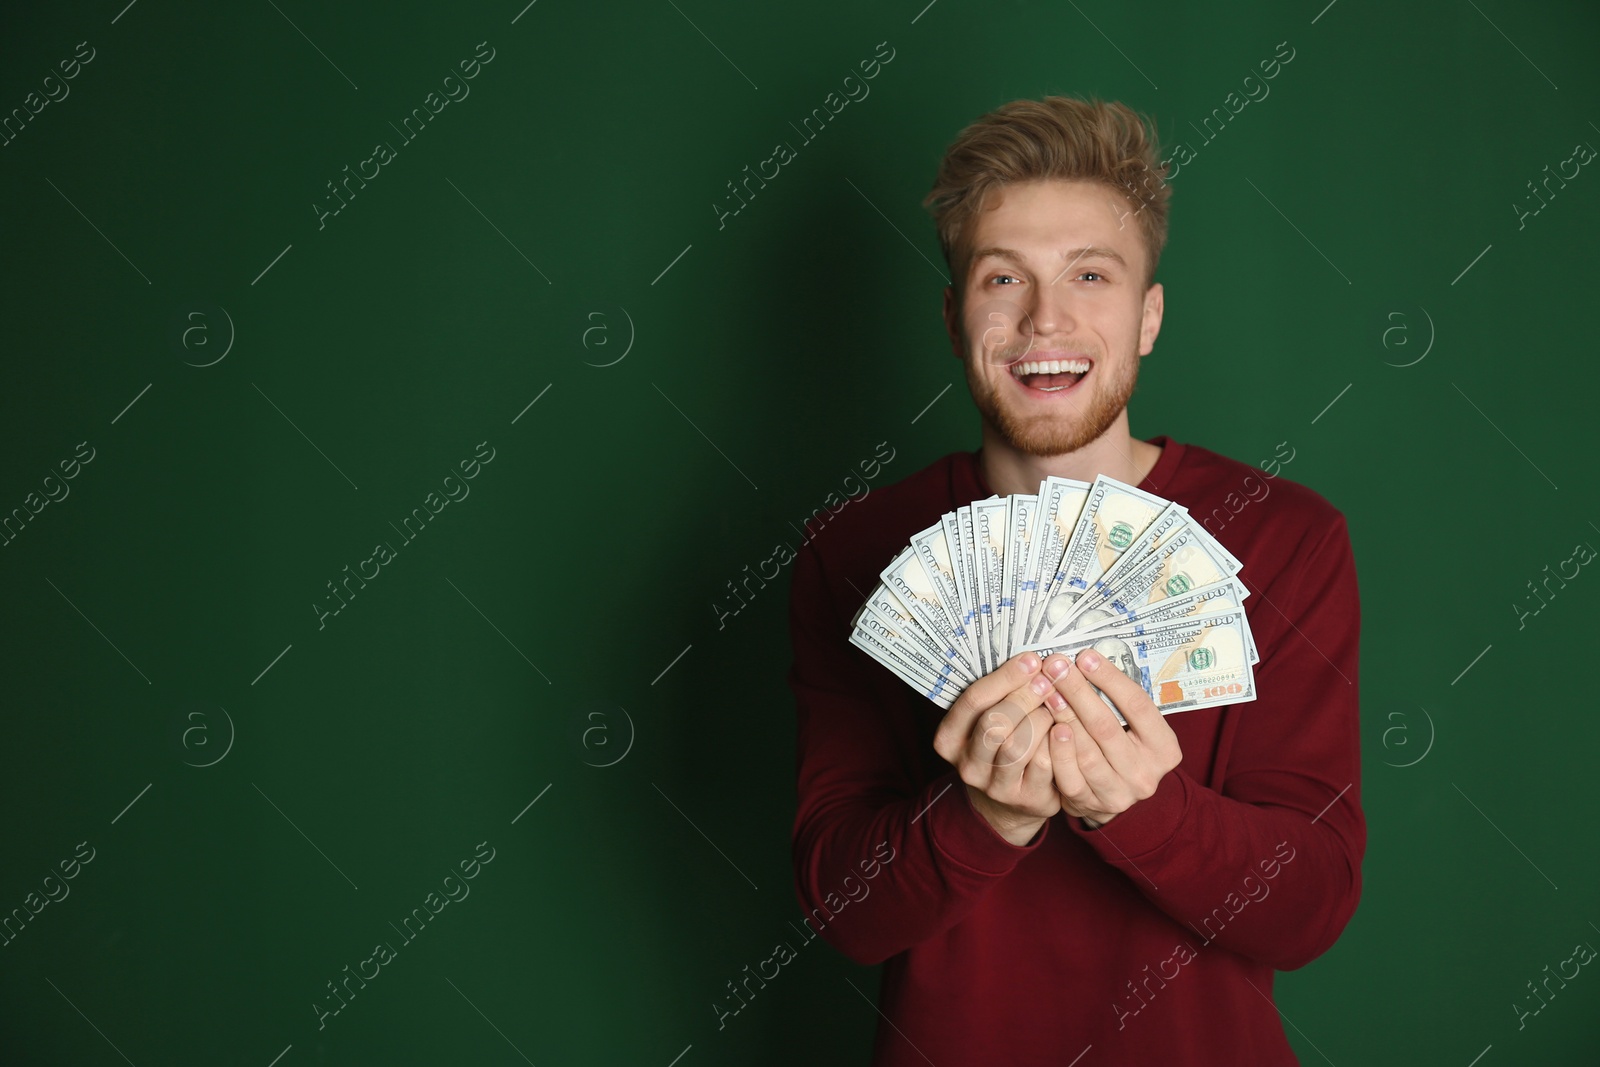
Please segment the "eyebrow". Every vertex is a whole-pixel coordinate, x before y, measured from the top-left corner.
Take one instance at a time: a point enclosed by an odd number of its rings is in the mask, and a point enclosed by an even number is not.
[[[1100,246],[1089,246],[1064,250],[1062,256],[1072,262],[1096,258],[1110,260],[1126,268],[1127,263],[1123,256],[1111,248]],[[1021,264],[1027,262],[1027,257],[1018,250],[995,246],[979,250],[974,254],[972,262],[975,264],[987,258],[1000,258]]]

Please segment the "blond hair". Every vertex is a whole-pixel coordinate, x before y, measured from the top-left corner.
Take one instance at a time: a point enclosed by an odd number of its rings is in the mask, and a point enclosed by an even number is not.
[[[972,223],[996,189],[1012,183],[1052,179],[1102,182],[1127,197],[1147,250],[1145,288],[1151,284],[1166,239],[1171,191],[1152,121],[1120,103],[1048,95],[1041,100],[1017,99],[990,112],[963,129],[942,158],[932,190],[921,203],[932,212],[958,301],[962,295],[970,261]]]

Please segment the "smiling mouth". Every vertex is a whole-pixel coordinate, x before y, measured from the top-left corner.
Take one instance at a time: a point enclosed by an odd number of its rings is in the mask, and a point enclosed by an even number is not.
[[[1080,358],[1057,360],[1022,360],[1010,365],[1009,370],[1013,378],[1027,388],[1049,393],[1066,391],[1079,382],[1091,370],[1091,361]]]

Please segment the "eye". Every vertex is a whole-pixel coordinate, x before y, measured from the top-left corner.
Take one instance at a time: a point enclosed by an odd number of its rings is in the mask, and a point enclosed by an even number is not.
[[[1083,278],[1093,276],[1101,281],[1105,280],[1104,276],[1095,271],[1086,271],[1078,277]]]
[[[1014,277],[1016,276],[1008,275],[999,275],[990,279],[991,284],[996,281],[1002,278],[1011,278],[1014,280],[1019,280]]]

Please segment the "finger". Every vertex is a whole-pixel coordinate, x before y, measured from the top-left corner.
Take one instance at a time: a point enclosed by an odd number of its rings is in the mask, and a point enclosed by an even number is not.
[[[1086,678],[1108,695],[1127,721],[1130,731],[1141,740],[1152,741],[1172,734],[1170,726],[1144,687],[1090,648],[1078,654],[1076,662]]]
[[[1027,769],[1039,749],[1046,744],[1047,733],[1052,721],[1051,713],[1041,704],[1030,711],[1014,728],[996,753],[991,778],[991,795],[997,792],[1010,799],[1021,800],[1022,784]]]
[[[1016,729],[1052,690],[1049,680],[1039,673],[1034,675],[981,715],[974,727],[967,746],[967,755],[970,760],[989,768],[1002,762],[1001,752]],[[1018,757],[1014,746],[1003,759],[1007,765]]]
[[[1036,746],[1024,769],[1020,787],[1022,796],[1033,804],[1048,806],[1051,798],[1055,794],[1055,809],[1059,809],[1060,798],[1056,788],[1053,758],[1053,745],[1050,732],[1055,724],[1052,713],[1040,723],[1043,742]],[[1047,711],[1050,696],[1060,701],[1059,694],[1052,693],[1047,698],[1046,707],[1038,710]]]
[[[1055,682],[1056,689],[1065,697],[1083,728],[1075,731],[1080,760],[1087,759],[1089,764],[1103,764],[1108,767],[1131,768],[1136,757],[1132,745],[1116,715],[1107,705],[1076,660],[1088,654],[1087,650],[1076,657],[1071,669]]]
[[[1048,657],[1041,665],[1040,675],[1050,680],[1051,688],[1045,698],[1045,704],[1054,714],[1055,721],[1060,721],[1062,713],[1070,713],[1070,708],[1060,691],[1060,681],[1071,670],[1071,660],[1068,656],[1057,653]]]
[[[1022,770],[1021,778],[1017,785],[1017,805],[1037,815],[1048,818],[1061,810],[1061,797],[1055,786],[1049,732],[1053,725],[1052,713],[1042,705],[1029,716],[1034,720],[1031,725],[1039,739]]]
[[[1117,766],[1130,785],[1134,798],[1141,798],[1152,793],[1160,777],[1181,761],[1181,750],[1175,733],[1143,686],[1126,675],[1115,663],[1087,648],[1077,656],[1077,663],[1090,683],[1103,689],[1128,721],[1129,727],[1125,734],[1133,764]],[[1152,764],[1155,768],[1155,779],[1151,780]]]
[[[1075,741],[1077,734],[1073,727],[1073,721],[1056,722],[1051,728],[1049,746],[1054,786],[1070,806],[1079,810],[1103,810],[1097,797],[1084,778],[1079,762]]]
[[[1056,684],[1068,689],[1071,712],[1079,719],[1074,734],[1077,762],[1087,788],[1097,799],[1094,810],[1121,811],[1136,799],[1130,777],[1139,774],[1139,754],[1119,722],[1098,691],[1084,676],[1075,663],[1073,669]]]
[[[1067,673],[1071,665],[1071,659],[1064,654],[1056,653],[1045,659],[1041,665],[1041,673],[1055,682]]]
[[[1036,674],[1041,667],[1037,653],[1021,653],[966,687],[958,696],[939,724],[934,737],[934,748],[946,760],[953,763],[962,749],[966,747],[978,717]]]
[[[1082,814],[1085,810],[1104,811],[1104,800],[1084,773],[1085,764],[1102,772],[1108,765],[1093,738],[1088,735],[1071,704],[1056,690],[1047,695],[1046,704],[1052,711],[1054,723],[1048,744],[1051,754],[1053,783],[1063,799],[1063,806],[1077,809],[1073,814]],[[1045,672],[1049,673],[1054,665],[1046,660]],[[1079,752],[1079,738],[1087,751]],[[1062,657],[1063,667],[1071,662]]]

